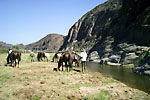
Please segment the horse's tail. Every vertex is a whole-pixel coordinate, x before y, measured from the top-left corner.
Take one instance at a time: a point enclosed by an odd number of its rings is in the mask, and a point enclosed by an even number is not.
[[[69,68],[72,68],[72,61],[70,53],[69,56]]]
[[[37,60],[40,61],[40,53],[38,53],[37,56]]]

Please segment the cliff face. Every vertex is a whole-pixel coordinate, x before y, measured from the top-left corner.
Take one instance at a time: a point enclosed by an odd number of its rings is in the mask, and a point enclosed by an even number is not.
[[[70,29],[68,35],[65,40],[63,45],[62,45],[61,49],[69,49],[77,51],[80,51],[84,49],[88,51],[90,55],[93,51],[97,51],[99,58],[102,58],[109,57],[112,55],[119,55],[120,59],[118,63],[124,62],[128,63],[128,60],[130,64],[130,62],[127,58],[127,57],[133,59],[137,57],[138,56],[134,53],[136,52],[140,52],[139,50],[143,49],[148,47],[146,46],[150,46],[150,38],[149,40],[150,34],[150,1],[148,0],[110,0],[106,2],[105,3],[98,6],[86,14],[73,25]]]
[[[63,43],[62,49],[65,48],[78,50],[83,49],[90,50],[96,43],[100,41],[105,37],[107,36],[107,34],[106,32],[109,28],[113,20],[114,20],[119,16],[120,8],[122,7],[121,2],[120,0],[111,0],[107,2],[98,6],[91,11],[86,14],[77,22],[73,25],[69,31],[68,35],[65,40],[64,45]]]
[[[38,50],[45,51],[54,52],[58,51],[64,40],[65,36],[56,34],[50,34],[46,36],[40,40],[34,43],[29,44],[25,46],[25,49],[34,50]]]

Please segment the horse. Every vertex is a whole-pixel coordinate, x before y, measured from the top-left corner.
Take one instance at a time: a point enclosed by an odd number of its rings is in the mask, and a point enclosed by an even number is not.
[[[45,59],[45,53],[43,52],[38,52],[37,57],[38,62],[39,61],[43,61],[42,57],[43,58],[44,57]]]
[[[49,53],[45,53],[44,59],[45,58],[46,58],[48,62],[50,59],[50,54]]]
[[[35,56],[34,52],[30,52],[31,62],[34,62],[34,58]]]
[[[63,71],[63,62],[65,62],[65,66],[68,72],[68,65],[70,69],[69,70],[72,70],[72,65],[74,61],[76,66],[77,65],[79,67],[80,64],[80,58],[79,55],[77,55],[76,53],[73,53],[73,52],[72,53],[69,53],[68,51],[66,51],[62,53],[61,57],[60,58],[58,63],[58,69],[60,71],[60,67],[62,66],[62,71]],[[77,57],[78,56],[78,57]]]
[[[9,59],[11,62],[11,67],[14,62],[15,62],[15,66],[14,64],[15,67],[18,61],[18,69],[19,67],[19,63],[21,60],[21,52],[13,51],[12,51],[11,55],[10,53],[7,60],[7,64],[9,64]],[[17,60],[17,61],[16,62],[16,60]]]
[[[52,62],[56,62],[57,59],[57,63],[61,56],[61,53],[57,53],[59,52],[55,53],[55,56],[54,54]],[[55,61],[55,59],[56,59],[56,60]]]
[[[76,53],[75,56],[73,60],[74,63],[75,61],[75,66],[79,67],[80,66],[81,58],[83,58],[78,55]]]
[[[67,71],[69,70],[70,72],[72,69],[72,61],[73,61],[71,57],[71,54],[69,52],[65,51],[66,52],[63,52],[58,62],[58,69],[60,72],[60,68],[62,65],[62,72],[63,70],[63,62],[65,62],[65,66]]]
[[[42,52],[38,52],[37,57],[38,61],[43,61],[42,57],[43,59],[44,57],[44,61],[46,58],[47,62],[50,58],[50,55],[48,53]]]

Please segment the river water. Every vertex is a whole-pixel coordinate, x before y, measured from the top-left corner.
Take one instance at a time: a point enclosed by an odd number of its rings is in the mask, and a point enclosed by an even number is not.
[[[106,66],[95,63],[91,63],[91,62],[87,64],[87,66],[88,70],[96,72],[98,72],[102,73],[102,74],[113,78],[119,81],[120,81],[125,84],[129,86],[130,87],[138,89],[143,91],[147,93],[150,93],[150,76],[141,75],[133,73],[132,70],[132,69],[122,67],[118,66]]]

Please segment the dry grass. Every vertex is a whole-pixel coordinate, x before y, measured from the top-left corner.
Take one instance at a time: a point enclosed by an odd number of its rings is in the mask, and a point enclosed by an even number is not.
[[[57,68],[57,63],[47,62],[35,62],[31,63],[30,61],[29,54],[22,54],[22,61],[19,68],[13,68],[8,66],[4,66],[6,61],[1,58],[6,58],[6,54],[2,54],[0,60],[0,70],[0,100],[99,100],[118,99],[116,100],[125,99],[130,99],[132,96],[132,99],[138,98],[141,99],[141,97],[148,100],[150,98],[147,94],[137,90],[133,89],[132,89],[121,83],[110,78],[105,77],[99,73],[89,73],[91,72],[82,73],[74,71],[68,72],[57,72],[52,69]],[[136,95],[138,94],[142,94],[140,96]]]

